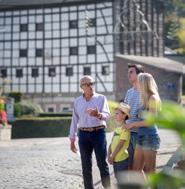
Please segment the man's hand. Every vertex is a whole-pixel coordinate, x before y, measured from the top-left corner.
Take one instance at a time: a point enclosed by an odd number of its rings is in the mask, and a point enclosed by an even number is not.
[[[77,153],[77,149],[75,143],[76,142],[71,142],[70,147],[70,148],[72,152]]]
[[[91,108],[87,109],[87,112],[90,116],[95,117],[98,119],[101,119],[102,116],[99,111],[97,107],[95,109]]]

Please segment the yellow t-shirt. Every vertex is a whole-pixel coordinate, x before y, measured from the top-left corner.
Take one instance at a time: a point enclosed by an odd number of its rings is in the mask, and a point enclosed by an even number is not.
[[[122,127],[119,127],[115,129],[114,132],[111,144],[111,151],[113,152],[120,140],[125,140],[124,144],[120,150],[116,155],[114,161],[115,162],[123,161],[123,160],[127,159],[129,155],[127,149],[129,145],[130,139],[130,131],[126,130],[127,129],[122,129]]]

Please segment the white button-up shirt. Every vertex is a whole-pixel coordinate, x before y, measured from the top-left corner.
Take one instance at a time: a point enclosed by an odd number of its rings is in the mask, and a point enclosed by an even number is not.
[[[76,138],[78,128],[83,127],[83,128],[87,127],[96,127],[102,125],[106,126],[106,121],[109,119],[110,115],[110,111],[108,105],[107,100],[105,96],[97,93],[94,93],[90,100],[87,101],[83,95],[80,96],[75,99],[74,103],[74,107],[73,111],[71,124],[70,128],[70,132],[69,136],[71,140],[75,140],[75,136]],[[94,108],[98,108],[99,112],[101,113],[102,117],[101,119],[98,119],[95,117],[90,116],[87,112],[88,109],[92,109],[90,108],[96,109]]]

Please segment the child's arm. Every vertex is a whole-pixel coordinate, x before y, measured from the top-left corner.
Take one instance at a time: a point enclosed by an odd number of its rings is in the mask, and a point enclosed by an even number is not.
[[[108,155],[109,157],[112,152],[111,149],[111,143],[108,148]]]
[[[118,153],[124,144],[126,140],[122,140],[122,138],[117,145],[115,149],[110,156],[110,158],[112,161],[113,162],[117,153]]]
[[[111,145],[110,143],[108,150],[108,161],[111,165],[113,162],[112,162],[110,157],[111,157],[112,150],[111,149]]]

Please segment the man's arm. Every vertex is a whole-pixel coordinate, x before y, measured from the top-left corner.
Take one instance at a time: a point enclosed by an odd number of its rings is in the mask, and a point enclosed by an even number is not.
[[[127,90],[125,97],[123,95],[122,102],[123,102],[127,104],[128,104],[128,92]]]
[[[74,152],[75,152],[76,154],[77,150],[75,143],[77,132],[78,117],[77,112],[76,114],[75,106],[76,106],[74,102],[74,108],[73,110],[71,123],[69,135],[70,141],[70,149]]]
[[[110,117],[110,112],[107,99],[105,96],[102,96],[103,100],[102,105],[102,107],[100,107],[100,112],[99,119],[101,119],[107,121]]]
[[[98,101],[97,106],[97,107],[93,109],[94,108],[89,108],[87,111],[87,113],[91,116],[95,117],[100,120],[104,120],[107,121],[109,119],[110,115],[110,111],[108,105],[108,103],[106,97],[102,95],[103,96],[99,96],[100,99],[101,97],[101,101]]]

